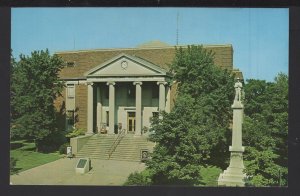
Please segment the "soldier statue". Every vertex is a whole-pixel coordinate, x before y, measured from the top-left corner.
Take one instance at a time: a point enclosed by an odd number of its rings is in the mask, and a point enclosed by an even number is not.
[[[234,88],[235,86],[235,101],[241,101],[241,97],[242,99],[241,94],[242,94],[241,91],[242,87],[242,83],[241,83],[239,78],[237,78],[237,83],[236,81]]]

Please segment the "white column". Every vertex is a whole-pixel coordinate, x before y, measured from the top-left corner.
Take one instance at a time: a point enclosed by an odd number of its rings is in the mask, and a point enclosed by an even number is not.
[[[87,106],[87,130],[86,134],[93,134],[93,83],[87,83],[88,87]]]
[[[114,116],[115,110],[115,86],[114,88],[115,82],[107,82],[107,85],[109,85],[109,127],[108,134],[114,134],[114,120],[115,114]]]
[[[133,83],[136,87],[136,120],[135,135],[141,135],[142,127],[142,90],[141,88],[142,82],[135,82]]]
[[[97,86],[97,129],[98,129],[97,131],[99,132],[101,128],[101,123],[102,115],[101,117],[102,112],[102,108],[101,97],[101,93],[100,86]]]
[[[168,83],[167,85],[167,91],[166,104],[165,111],[168,113],[170,113],[171,107],[171,96],[170,98],[171,91],[171,87]]]
[[[159,111],[164,111],[165,109],[165,98],[166,100],[165,93],[165,84],[166,86],[167,82],[162,81],[164,82],[157,82],[157,83],[159,86]]]

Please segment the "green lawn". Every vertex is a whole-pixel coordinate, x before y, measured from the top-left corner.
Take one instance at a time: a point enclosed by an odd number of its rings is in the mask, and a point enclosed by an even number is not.
[[[202,167],[201,169],[201,173],[202,179],[201,181],[203,184],[199,186],[210,186],[214,187],[217,186],[217,180],[219,176],[222,171],[220,168],[213,166],[209,166],[207,167]]]
[[[11,174],[15,174],[15,173],[30,169],[59,159],[63,156],[58,153],[59,152],[49,153],[45,153],[35,152],[35,144],[30,142],[27,142],[23,140],[19,141],[15,141],[10,143],[18,143],[23,145],[19,147],[10,151],[10,156],[17,159],[15,170],[16,171],[11,172]]]

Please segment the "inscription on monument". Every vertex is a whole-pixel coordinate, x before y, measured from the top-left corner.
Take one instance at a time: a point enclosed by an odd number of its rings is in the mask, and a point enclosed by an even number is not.
[[[142,151],[141,149],[141,161],[145,161],[148,160],[149,156],[149,151],[147,149],[143,149]]]
[[[87,161],[86,159],[80,159],[77,165],[77,168],[84,168],[85,165]]]

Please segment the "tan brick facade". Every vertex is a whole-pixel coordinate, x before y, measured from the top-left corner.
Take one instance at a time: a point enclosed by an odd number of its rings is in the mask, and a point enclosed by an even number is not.
[[[81,84],[77,85],[75,85],[76,91],[76,97],[75,101],[76,109],[75,111],[77,116],[76,123],[76,128],[79,128],[86,129],[87,125],[87,85]]]

